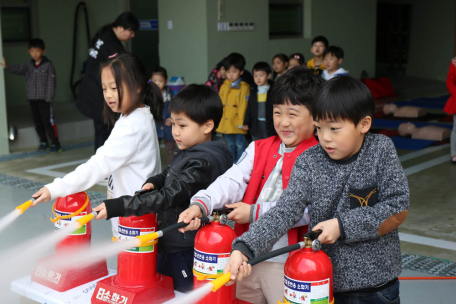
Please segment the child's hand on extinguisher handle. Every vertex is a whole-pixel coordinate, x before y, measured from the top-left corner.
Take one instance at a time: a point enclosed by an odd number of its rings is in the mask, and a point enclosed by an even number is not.
[[[339,238],[341,234],[340,229],[339,222],[337,218],[336,218],[329,220],[318,223],[315,227],[313,227],[312,231],[321,230],[322,230],[321,234],[318,236],[318,240],[323,244],[334,244]]]
[[[246,277],[250,275],[252,271],[252,266],[247,263],[248,259],[242,252],[238,250],[234,250],[231,255],[227,264],[224,269],[223,273],[231,272],[230,281],[225,286],[229,286],[233,284],[237,281],[242,281]]]
[[[49,190],[47,187],[43,187],[37,192],[32,195],[32,199],[33,198],[36,200],[32,203],[32,207],[36,206],[37,204],[42,202],[46,202],[50,201],[51,197],[51,195]]]
[[[202,217],[202,212],[199,206],[195,205],[191,206],[180,214],[177,222],[183,222],[189,224],[185,227],[178,230],[182,233],[185,233],[185,231],[192,231],[197,230],[201,226],[201,222],[200,218]]]

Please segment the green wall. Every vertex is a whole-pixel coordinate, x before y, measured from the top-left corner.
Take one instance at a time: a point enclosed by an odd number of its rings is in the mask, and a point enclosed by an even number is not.
[[[340,46],[345,50],[345,59],[343,65],[353,77],[359,77],[364,69],[371,75],[375,75],[375,40],[376,18],[376,0],[346,0],[342,1],[332,0],[323,1],[313,0],[304,0],[304,32],[305,38],[269,40],[268,9],[269,0],[225,0],[224,22],[255,22],[255,31],[217,32],[218,5],[216,0],[205,0],[192,1],[192,6],[185,1],[171,1],[159,0],[159,8],[160,60],[162,65],[171,70],[173,75],[184,75],[187,83],[196,82],[204,82],[213,67],[224,57],[232,52],[242,53],[246,58],[247,63],[246,67],[249,71],[256,62],[261,61],[271,62],[274,55],[278,53],[290,54],[296,52],[302,52],[307,60],[311,58],[310,45],[312,37],[319,35],[325,35],[331,43]],[[173,30],[166,30],[166,21],[172,19],[175,26]]]
[[[7,135],[8,133],[7,118],[6,105],[5,90],[4,73],[3,68],[0,68],[0,155],[9,154],[9,143]],[[2,46],[0,46],[0,59],[3,54]],[[0,42],[2,38],[1,29],[1,19],[0,22]]]
[[[436,0],[432,1],[422,0],[378,0],[382,3],[403,4],[412,4],[409,61],[405,75],[423,78],[445,81],[448,72],[450,61],[455,56],[455,19],[456,3],[452,0]]]
[[[35,36],[44,40],[46,45],[46,55],[53,63],[56,70],[56,83],[57,81],[55,102],[66,102],[72,100],[72,96],[69,83],[71,67],[73,32],[74,13],[79,0],[39,0],[34,3],[32,11],[35,21]],[[123,0],[86,0],[89,16],[90,32],[92,36],[103,25],[114,21],[117,16],[123,11]],[[5,73],[6,97],[8,107],[26,104],[25,77]],[[87,58],[87,47],[84,20],[82,9],[79,14],[78,44],[75,73],[75,79],[79,79],[82,68],[82,62]],[[27,50],[27,43],[6,43],[2,45],[7,63],[19,63],[31,60]]]
[[[207,78],[209,69],[208,64],[208,30],[206,14],[207,6],[206,0],[158,0],[159,22],[159,48],[160,64],[167,69],[169,77],[176,76],[184,76],[186,84],[195,83],[203,83]],[[167,24],[170,19],[173,24],[173,29],[168,29]],[[209,0],[214,2],[216,0]]]

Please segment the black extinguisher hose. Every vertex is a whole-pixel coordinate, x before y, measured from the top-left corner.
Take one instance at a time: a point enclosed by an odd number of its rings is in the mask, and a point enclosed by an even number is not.
[[[278,249],[265,254],[259,256],[249,260],[247,263],[253,266],[259,263],[277,256],[297,250],[302,248],[305,246],[305,242],[299,242],[299,243]],[[319,235],[320,235],[322,231],[321,230],[317,230],[315,231],[310,231],[304,234],[304,236],[310,238],[312,241],[317,239]]]
[[[190,223],[180,222],[178,223],[177,223],[162,229],[162,233],[165,234],[168,232],[182,228],[187,226]],[[201,219],[201,223],[208,223],[213,220],[212,216],[208,217],[202,217]]]

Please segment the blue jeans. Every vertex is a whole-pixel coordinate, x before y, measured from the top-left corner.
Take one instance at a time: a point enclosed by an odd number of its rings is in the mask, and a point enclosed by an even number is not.
[[[334,296],[335,304],[383,304],[387,303],[388,304],[392,303],[396,304],[400,304],[399,289],[399,279],[393,285],[379,291],[370,293],[359,293],[355,292],[343,293],[335,293]]]
[[[246,144],[245,135],[241,134],[224,134],[224,138],[225,138],[228,144],[228,146],[233,155],[233,163],[237,163],[237,162],[246,148]]]

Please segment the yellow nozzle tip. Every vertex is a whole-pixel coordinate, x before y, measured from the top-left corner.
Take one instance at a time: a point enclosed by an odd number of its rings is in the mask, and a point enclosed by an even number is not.
[[[93,219],[94,217],[93,213],[89,214],[75,221],[76,226],[77,225],[81,225],[77,228],[79,228],[83,226]]]
[[[17,207],[16,208],[17,212],[18,210],[20,214],[23,214],[25,211],[26,210],[32,205],[32,201],[30,200],[26,201],[26,202],[22,204]]]
[[[214,285],[212,291],[215,292],[231,280],[230,279],[231,274],[232,273],[228,272],[227,273],[212,281],[210,283]]]
[[[158,238],[159,237],[156,231],[152,233],[146,234],[145,235],[137,236],[135,237],[140,241],[139,245],[142,245],[151,241]]]

